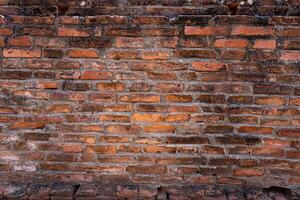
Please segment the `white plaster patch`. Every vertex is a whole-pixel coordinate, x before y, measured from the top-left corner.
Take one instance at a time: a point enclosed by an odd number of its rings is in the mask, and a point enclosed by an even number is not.
[[[85,0],[84,2],[83,0],[80,4],[80,6],[85,6],[86,4]]]
[[[18,161],[19,159],[17,156],[10,152],[9,152],[4,151],[0,152],[0,160],[9,161]]]
[[[36,144],[33,142],[27,142],[28,148],[31,150],[36,150],[37,148]]]
[[[36,171],[36,166],[32,164],[21,164],[19,165],[13,165],[14,172],[15,171],[23,171],[32,172]]]

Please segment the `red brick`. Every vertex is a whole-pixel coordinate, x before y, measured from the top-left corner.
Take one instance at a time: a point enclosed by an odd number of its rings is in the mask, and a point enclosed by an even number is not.
[[[226,35],[230,32],[229,31],[228,27],[220,27],[222,26],[216,27],[211,27],[213,26],[205,27],[187,26],[185,26],[184,30],[184,34],[187,35],[197,35],[202,36],[219,35]]]
[[[250,168],[252,169],[243,168],[239,168],[241,169],[234,169],[233,173],[234,173],[235,176],[261,176],[265,173],[262,170],[258,169]]]
[[[90,29],[86,29],[72,28],[59,28],[58,31],[58,36],[65,37],[87,37],[92,35],[92,33]]]
[[[293,128],[289,129],[282,129],[278,131],[278,135],[282,137],[295,138],[296,138],[300,137],[300,129],[294,128],[296,129],[292,129]]]
[[[273,129],[268,127],[261,127],[247,126],[243,126],[239,128],[238,131],[242,133],[248,133],[263,134],[272,134]]]
[[[83,71],[80,77],[80,79],[87,80],[108,80],[112,77],[112,73],[110,72],[102,71],[86,70],[84,71]]]
[[[15,46],[24,47],[31,46],[31,42],[30,37],[26,36],[22,36],[18,37],[11,38],[8,40],[8,44],[11,46]]]
[[[145,60],[165,60],[169,58],[170,53],[168,51],[156,50],[147,50],[146,52],[146,50],[141,52],[141,58]]]

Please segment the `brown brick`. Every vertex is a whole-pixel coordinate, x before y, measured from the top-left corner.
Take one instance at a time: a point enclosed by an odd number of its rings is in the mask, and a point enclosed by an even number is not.
[[[165,166],[155,165],[153,166],[128,166],[126,170],[127,171],[131,173],[142,174],[162,174],[166,172],[166,168]]]
[[[79,49],[72,49],[67,52],[68,57],[75,58],[98,58],[98,54],[97,51],[93,50]]]

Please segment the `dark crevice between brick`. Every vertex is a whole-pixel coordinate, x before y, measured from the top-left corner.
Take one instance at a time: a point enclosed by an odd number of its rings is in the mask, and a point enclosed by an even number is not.
[[[274,186],[272,186],[268,188],[264,188],[263,191],[263,192],[268,194],[268,196],[272,197],[270,198],[276,199],[280,196],[281,197],[283,197],[289,200],[292,200],[293,199],[291,190],[287,188],[280,187]]]
[[[73,200],[75,200],[76,194],[78,191],[80,187],[80,184],[76,184],[78,185],[74,185],[74,189],[73,193],[72,197],[73,195]]]

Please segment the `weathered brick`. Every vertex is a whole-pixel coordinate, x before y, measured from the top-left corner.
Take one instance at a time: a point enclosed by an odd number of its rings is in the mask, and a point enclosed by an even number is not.
[[[283,51],[280,57],[280,60],[285,61],[299,61],[300,57],[300,52],[298,51]]]
[[[217,62],[193,62],[192,64],[192,68],[197,71],[211,72],[218,71],[222,71],[226,70],[226,64]]]
[[[112,77],[112,73],[110,72],[102,71],[86,70],[84,71],[83,71],[80,77],[80,79],[87,80],[108,80]]]
[[[116,37],[115,40],[115,46],[118,48],[144,48],[145,46],[145,40],[143,38],[139,38],[133,37],[135,38],[129,37]]]
[[[69,28],[59,28],[58,31],[58,36],[65,37],[86,37],[91,36],[91,30],[89,29],[85,29]]]
[[[299,4],[297,0],[283,1],[268,0],[254,1],[177,0],[121,0],[82,1],[32,0],[0,0],[0,137],[0,199],[191,199],[239,199],[243,200],[266,199],[299,199],[297,188],[300,182],[299,143],[300,112],[299,61]]]
[[[247,47],[248,43],[248,41],[243,39],[218,39],[214,42],[214,46],[217,48],[243,48]]]

